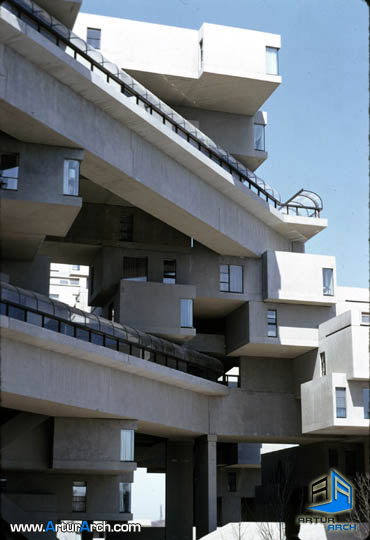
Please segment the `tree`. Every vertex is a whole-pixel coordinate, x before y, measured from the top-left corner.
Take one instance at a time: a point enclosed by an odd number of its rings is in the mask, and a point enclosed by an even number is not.
[[[350,520],[360,525],[355,532],[356,537],[362,540],[370,540],[370,472],[361,474],[357,473],[354,480],[355,501],[355,505],[350,515]]]

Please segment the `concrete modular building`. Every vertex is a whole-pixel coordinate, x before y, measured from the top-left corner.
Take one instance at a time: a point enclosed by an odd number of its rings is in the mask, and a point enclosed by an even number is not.
[[[367,291],[338,287],[334,256],[305,254],[305,243],[327,226],[319,196],[303,188],[286,201],[254,171],[268,157],[263,140],[267,117],[260,107],[281,82],[278,60],[280,36],[207,24],[198,31],[81,14],[71,31],[81,3],[68,1],[5,0],[0,6],[0,130],[3,263],[1,312],[4,467],[4,521],[10,523],[70,519],[124,521],[131,520],[130,489],[136,464],[166,475],[166,526],[141,533],[149,538],[190,539],[195,525],[198,539],[228,521],[252,520],[256,513],[255,488],[260,482],[260,442],[325,445],[334,435],[341,445],[355,438],[365,457],[368,416],[367,326],[369,321]],[[48,297],[50,263],[89,266],[89,312]]]

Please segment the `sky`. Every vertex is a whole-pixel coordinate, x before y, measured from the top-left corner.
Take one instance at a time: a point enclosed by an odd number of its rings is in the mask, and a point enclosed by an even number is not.
[[[267,161],[257,170],[257,174],[277,189],[285,200],[302,187],[318,193],[323,198],[324,208],[322,216],[329,220],[328,228],[307,243],[305,252],[337,256],[337,284],[347,286],[368,287],[368,12],[365,0],[206,0],[84,0],[82,11],[91,13],[190,28],[199,28],[203,22],[233,26],[281,34],[282,46],[280,53],[280,71],[284,81],[263,106],[268,115],[266,134]]]

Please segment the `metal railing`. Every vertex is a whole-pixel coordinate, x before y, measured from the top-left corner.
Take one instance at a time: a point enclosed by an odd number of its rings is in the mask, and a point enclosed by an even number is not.
[[[295,204],[291,197],[287,203],[281,204],[279,193],[246,167],[236,160],[230,153],[219,146],[207,136],[126,73],[104,57],[100,52],[92,47],[31,0],[0,0],[0,6],[4,6],[22,20],[59,47],[61,47],[75,59],[93,72],[98,72],[103,75],[107,83],[116,83],[126,97],[133,98],[137,105],[143,108],[152,116],[168,127],[175,133],[232,175],[234,179],[240,182],[277,209],[287,214],[304,215],[310,217],[319,217],[322,209],[322,202],[318,206],[314,201],[313,205]],[[320,196],[316,198],[321,201]]]
[[[45,314],[36,309],[2,298],[0,304],[0,314],[56,332],[116,351],[130,355],[209,380],[215,381],[223,375],[220,369],[203,366],[189,361],[185,358],[180,358],[161,352],[154,350],[149,347],[144,347],[140,344],[135,344],[127,340],[106,334],[98,330],[92,330],[85,325],[70,321],[64,319],[51,314]]]

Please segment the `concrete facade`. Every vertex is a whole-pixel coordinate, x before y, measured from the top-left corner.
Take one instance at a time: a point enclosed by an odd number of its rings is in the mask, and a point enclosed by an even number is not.
[[[0,130],[2,229],[1,308],[2,430],[5,522],[13,523],[68,519],[136,521],[130,507],[130,488],[137,465],[166,475],[166,526],[143,531],[143,538],[191,540],[195,526],[197,539],[232,521],[257,521],[259,496],[271,478],[278,455],[260,459],[261,444],[299,444],[280,459],[300,459],[300,471],[328,470],[328,447],[334,444],[339,456],[338,467],[349,467],[346,451],[356,450],[355,468],[362,473],[367,449],[365,438],[370,426],[365,399],[368,394],[368,291],[337,286],[335,257],[305,253],[305,243],[328,225],[316,194],[300,207],[297,199],[283,205],[275,190],[253,172],[268,156],[261,137],[268,119],[260,107],[281,82],[280,73],[268,73],[268,54],[279,50],[281,36],[205,23],[198,31],[85,14],[78,15],[74,34],[60,27],[51,15],[70,28],[77,15],[80,2],[42,0],[33,15],[39,25],[30,25],[18,0],[9,0],[13,9],[0,5]],[[96,51],[84,42],[88,27],[101,31]],[[64,183],[78,170],[75,195],[64,195]],[[80,288],[80,298],[62,293],[63,286]],[[17,181],[17,189],[9,189],[8,178]],[[75,167],[70,175],[68,161]]]

